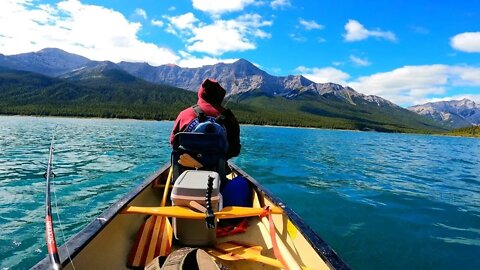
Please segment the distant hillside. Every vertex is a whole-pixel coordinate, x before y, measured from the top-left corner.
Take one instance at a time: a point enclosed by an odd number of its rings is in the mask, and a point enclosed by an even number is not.
[[[466,127],[452,130],[452,131],[445,133],[445,135],[459,136],[466,137],[476,137],[480,138],[480,126],[469,126],[471,127]]]
[[[440,128],[435,124],[422,118],[417,115],[399,107],[391,108],[387,113],[371,103],[364,102],[360,99],[353,98],[354,104],[346,103],[340,98],[337,99],[327,98],[309,93],[305,93],[292,99],[276,96],[269,96],[260,91],[256,91],[235,95],[230,98],[228,102],[228,107],[233,108],[236,114],[247,123],[256,124],[267,124],[316,127],[338,129],[347,129],[371,131],[398,132],[437,132],[445,129]]]
[[[2,70],[0,74],[0,114],[48,115],[94,117],[136,118],[140,119],[173,120],[180,110],[189,104],[196,102],[196,93],[164,85],[155,85],[136,78],[120,70],[106,70],[98,73],[97,76],[79,81],[71,81],[49,77],[39,74],[24,71]]]
[[[62,50],[54,48],[47,48],[37,52],[25,53],[9,56],[7,56],[0,54],[0,66],[11,69],[29,71],[55,77],[86,65],[92,61],[87,58],[66,52]]]
[[[232,107],[242,123],[300,126],[397,132],[438,132],[446,129],[434,122],[400,107],[380,97],[361,94],[351,88],[332,83],[315,83],[299,75],[291,75],[282,77],[270,75],[246,60],[241,59],[231,64],[222,63],[198,68],[182,68],[172,65],[153,67],[147,64],[121,62],[117,64],[107,61],[94,61],[56,49],[46,49],[38,52],[11,56],[0,55],[0,67],[5,69],[0,75],[0,113],[9,114],[15,113],[24,114],[87,116],[144,118],[149,119],[173,119],[181,109],[196,102],[196,91],[204,78],[215,78],[228,90],[228,107]],[[33,71],[38,73],[23,72],[19,70]],[[185,88],[191,91],[180,90]]]
[[[476,104],[474,101],[467,99],[458,100],[435,102],[410,107],[409,110],[430,118],[437,122],[453,128],[457,128],[468,127],[474,125],[480,125],[480,104]]]

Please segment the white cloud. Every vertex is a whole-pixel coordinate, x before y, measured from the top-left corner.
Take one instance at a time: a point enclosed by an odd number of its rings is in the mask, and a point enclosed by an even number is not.
[[[152,25],[159,27],[163,27],[164,23],[163,21],[159,20],[152,19],[151,22]]]
[[[453,48],[460,51],[471,53],[476,53],[480,52],[480,32],[467,32],[459,34],[458,34],[451,38],[450,43]]]
[[[139,40],[137,34],[142,24],[130,22],[119,12],[99,6],[82,4],[79,0],[68,0],[62,1],[55,5],[35,5],[35,2],[27,0],[21,1],[13,1],[2,2],[0,13],[0,51],[5,54],[14,54],[35,51],[48,47],[60,48],[69,52],[85,56],[93,60],[128,61],[148,62],[153,65],[157,65],[175,62],[179,59],[177,55],[167,48],[163,48],[156,45]]]
[[[182,30],[190,30],[194,28],[194,24],[199,21],[198,20],[194,15],[194,14],[190,12],[185,14],[173,17],[168,18],[171,23],[173,27]]]
[[[273,0],[270,4],[270,5],[273,9],[277,9],[289,7],[291,6],[291,4],[290,0]]]
[[[147,14],[145,10],[140,8],[136,8],[138,9],[135,9],[134,13],[138,16],[143,17],[141,18],[147,19]]]
[[[300,66],[295,70],[305,77],[312,81],[319,83],[323,83],[332,82],[344,85],[348,82],[345,82],[349,79],[350,75],[338,69],[332,67],[318,68],[311,68]]]
[[[319,24],[313,20],[308,21],[303,19],[299,19],[299,23],[307,30],[319,29],[323,29],[324,27],[324,26]]]
[[[216,56],[220,55],[227,52],[251,50],[257,48],[253,40],[260,39],[270,38],[270,34],[262,30],[261,27],[271,26],[273,22],[263,20],[261,16],[257,14],[245,14],[235,19],[227,20],[216,20],[211,24],[205,24],[198,21],[191,13],[189,13],[176,17],[167,18],[171,23],[169,26],[169,31],[177,35],[185,40],[188,52],[201,52]],[[179,34],[176,30],[180,30]]]
[[[222,59],[213,57],[205,56],[200,58],[198,57],[193,56],[190,54],[186,52],[182,51],[179,52],[182,57],[178,64],[179,66],[184,67],[192,68],[201,67],[207,65],[211,65],[216,64],[221,62],[226,63],[232,63],[238,60],[239,59]]]
[[[297,42],[301,42],[302,43],[307,41],[307,38],[306,37],[296,33],[292,33],[289,35],[291,39]]]
[[[221,1],[215,0],[192,0],[193,7],[201,11],[212,14],[217,15],[224,13],[243,10],[245,7],[255,2],[252,0],[225,0]]]
[[[361,77],[348,83],[348,85],[360,92],[366,94],[371,94],[380,96],[398,104],[418,104],[430,99],[436,95],[444,95],[450,88],[460,86],[480,86],[480,68],[465,66],[457,66],[441,65],[406,66],[387,72],[378,73],[368,76]]]
[[[466,66],[450,66],[449,69],[449,74],[451,77],[451,81],[452,85],[459,86],[480,86],[480,68],[476,67]]]
[[[358,21],[350,19],[345,25],[346,32],[344,35],[345,41],[351,42],[358,41],[366,39],[370,37],[375,37],[381,39],[385,39],[391,41],[396,41],[397,39],[394,33],[390,31],[382,31],[378,29],[376,30],[368,30],[361,24]]]
[[[363,59],[354,55],[350,55],[350,59],[355,65],[362,66],[367,66],[371,65],[371,62],[368,61],[368,59]]]
[[[412,103],[416,100],[432,94],[441,94],[445,92],[444,86],[449,82],[446,73],[447,66],[443,65],[431,65],[429,66],[406,66],[387,72],[378,73],[368,76],[361,77],[350,83],[349,86],[364,94],[371,94],[380,96],[389,100],[395,103]]]

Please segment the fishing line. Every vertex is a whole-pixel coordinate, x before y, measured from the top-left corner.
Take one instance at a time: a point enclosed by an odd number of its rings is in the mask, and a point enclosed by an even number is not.
[[[75,270],[75,267],[72,260],[70,252],[67,245],[65,244],[67,243],[63,227],[59,213],[58,202],[57,204],[58,201],[56,193],[55,176],[56,175],[52,172],[51,174],[52,180],[51,182],[53,187],[53,190],[55,210],[60,229],[67,253],[70,263],[73,269]],[[56,125],[53,131],[52,140],[51,145],[53,149],[54,140],[56,132],[58,125]],[[53,167],[53,150],[52,153],[51,167]]]
[[[67,253],[70,263],[71,264],[73,269],[75,270],[75,265],[74,267],[73,261],[71,257],[70,251],[69,251],[66,239],[64,232],[63,227],[59,214],[58,206],[57,203],[56,188],[54,178],[55,180],[55,175],[54,175],[52,180],[53,192],[54,196],[55,210],[56,214],[59,224],[60,229]]]

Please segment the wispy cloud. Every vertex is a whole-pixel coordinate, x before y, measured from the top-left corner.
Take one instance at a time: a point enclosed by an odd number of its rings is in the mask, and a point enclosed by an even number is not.
[[[313,20],[310,20],[310,21],[300,18],[299,21],[300,25],[304,27],[307,30],[319,29],[323,29],[324,27],[324,26],[319,24]]]
[[[235,59],[224,59],[213,57],[208,56],[198,57],[192,55],[187,52],[183,51],[179,52],[182,57],[182,58],[178,63],[179,66],[183,67],[187,67],[191,68],[200,67],[207,65],[211,65],[216,64],[221,62],[226,63],[232,63],[238,60],[239,59],[233,58]]]
[[[350,59],[355,65],[360,66],[367,66],[371,65],[371,62],[368,61],[368,59],[363,59],[354,55],[350,55]]]
[[[259,14],[247,14],[240,16],[235,19],[226,20],[216,19],[212,24],[206,24],[199,21],[191,12],[180,16],[167,18],[170,22],[168,28],[170,32],[176,34],[183,39],[189,52],[200,52],[209,54],[214,56],[218,56],[227,52],[251,50],[256,48],[255,40],[269,38],[270,34],[261,29],[272,25],[273,21],[264,20]]]
[[[430,32],[427,28],[420,26],[415,25],[411,25],[410,27],[415,33],[425,35],[430,33]]]
[[[238,11],[242,10],[247,6],[254,3],[254,0],[230,0],[226,1],[210,0],[192,0],[193,7],[198,10],[208,13],[212,14],[217,15],[229,12]]]
[[[297,33],[292,33],[289,35],[291,39],[297,42],[298,42],[302,43],[307,41],[308,39],[304,36]]]
[[[147,19],[147,14],[145,10],[141,8],[138,8],[134,10],[135,15],[136,15],[143,18],[143,19]]]
[[[315,68],[311,68],[303,66],[296,67],[296,72],[298,72],[305,77],[312,81],[319,83],[323,83],[332,82],[340,84],[345,85],[350,77],[350,75],[340,70],[333,67]]]
[[[153,19],[152,21],[151,19],[151,24],[155,26],[162,27],[164,26],[164,22],[160,20],[157,20]]]
[[[189,12],[182,15],[177,16],[167,17],[170,23],[168,28],[167,31],[174,34],[177,34],[176,30],[185,31],[191,31],[196,27],[195,24],[199,21],[195,16],[193,13]]]
[[[471,53],[476,53],[480,52],[480,32],[467,32],[459,34],[458,34],[451,38],[450,43],[453,48],[460,51]]]
[[[346,32],[344,36],[345,41],[350,42],[364,40],[370,37],[374,37],[376,38],[383,39],[391,41],[396,41],[397,39],[396,35],[390,31],[383,31],[379,29],[371,30],[366,29],[362,24],[355,20],[350,19],[345,25]]]
[[[139,22],[129,22],[122,13],[100,6],[83,4],[79,1],[73,0],[65,0],[53,5],[46,4],[38,5],[32,1],[10,1],[2,2],[0,10],[0,51],[5,54],[12,54],[35,51],[48,47],[57,47],[73,53],[83,55],[94,60],[127,61],[142,62],[147,61],[154,66],[167,63],[174,63],[180,58],[167,48],[160,47],[152,43],[142,41],[138,37],[138,33],[142,26]]]
[[[270,6],[274,9],[279,9],[286,8],[291,6],[291,4],[290,0],[274,0],[270,2]]]

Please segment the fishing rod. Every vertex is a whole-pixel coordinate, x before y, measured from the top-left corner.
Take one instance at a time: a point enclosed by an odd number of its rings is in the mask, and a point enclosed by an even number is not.
[[[61,269],[61,265],[57,248],[53,223],[51,209],[50,184],[50,179],[56,176],[55,175],[52,169],[53,163],[54,141],[54,137],[53,135],[49,151],[49,156],[48,161],[47,170],[45,174],[46,182],[46,199],[45,206],[46,204],[45,213],[46,239],[48,254],[53,270]]]

